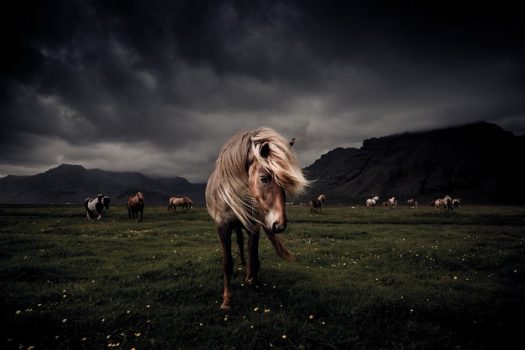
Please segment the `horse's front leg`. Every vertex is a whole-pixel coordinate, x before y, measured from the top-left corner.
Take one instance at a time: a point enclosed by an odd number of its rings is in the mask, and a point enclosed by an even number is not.
[[[223,297],[223,301],[220,308],[224,310],[227,310],[231,308],[231,299],[232,295],[231,290],[231,279],[233,271],[233,260],[231,250],[231,236],[233,229],[232,225],[225,224],[218,227],[218,232],[221,242],[223,253],[223,272],[224,282]]]
[[[259,239],[260,236],[258,230],[253,232],[249,232],[249,240],[248,244],[249,248],[248,264],[246,273],[245,282],[250,286],[254,286],[258,285],[259,281],[259,276],[260,262],[258,253]]]
[[[237,243],[238,246],[240,259],[243,266],[246,266],[246,262],[244,250],[244,238],[241,226],[237,226],[235,229],[236,233]]]
[[[143,209],[141,209],[140,212],[140,222],[142,222],[143,218]]]

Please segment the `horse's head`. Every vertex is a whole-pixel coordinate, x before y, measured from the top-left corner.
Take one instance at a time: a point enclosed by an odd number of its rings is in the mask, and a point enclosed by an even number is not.
[[[138,192],[136,195],[138,201],[140,202],[144,202],[144,194],[142,192]]]
[[[106,209],[109,209],[110,199],[109,197],[105,196],[102,199],[102,201]]]
[[[248,181],[250,194],[256,202],[257,207],[264,230],[268,233],[279,233],[285,230],[287,223],[285,203],[285,192],[282,186],[278,182],[273,172],[262,165],[259,159],[267,160],[271,151],[269,142],[264,144],[255,146],[253,151],[258,153],[250,160],[248,168]]]

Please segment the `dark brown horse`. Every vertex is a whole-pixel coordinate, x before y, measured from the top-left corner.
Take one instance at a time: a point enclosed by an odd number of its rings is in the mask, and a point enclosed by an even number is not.
[[[144,196],[142,192],[137,192],[136,194],[128,197],[127,206],[129,219],[134,218],[135,218],[137,222],[142,221],[143,217],[144,201]],[[139,217],[139,212],[140,214],[140,220]]]
[[[324,194],[320,194],[317,198],[311,200],[309,204],[310,204],[310,209],[311,213],[317,212],[321,212],[322,202],[323,204],[326,198]]]
[[[261,225],[281,259],[290,260],[294,258],[284,245],[278,234],[285,230],[287,223],[285,203],[285,193],[293,194],[301,191],[309,183],[304,177],[300,166],[290,144],[272,129],[261,128],[238,133],[228,140],[221,150],[213,172],[208,181],[206,191],[206,201],[208,212],[216,223],[222,246],[223,258],[224,292],[221,309],[230,309],[231,297],[231,278],[233,270],[233,260],[231,251],[232,233],[235,229],[241,263],[245,266],[243,229],[247,231],[249,251],[245,280],[248,286],[258,285],[260,262],[258,255],[259,233]]]

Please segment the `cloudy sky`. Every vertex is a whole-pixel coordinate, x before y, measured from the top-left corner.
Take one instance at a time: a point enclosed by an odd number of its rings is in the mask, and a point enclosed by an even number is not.
[[[2,6],[1,22],[3,51],[0,69],[0,174],[34,174],[63,163],[78,164],[91,168],[140,171],[150,175],[183,176],[194,182],[207,180],[220,147],[229,136],[238,130],[266,126],[274,128],[287,137],[303,137],[295,145],[303,166],[309,165],[322,154],[336,147],[360,146],[364,139],[406,131],[425,130],[483,120],[493,122],[518,135],[525,133],[525,13],[509,2],[499,1],[486,5],[473,1],[416,1],[255,1],[100,1],[80,0],[46,1],[33,0]]]

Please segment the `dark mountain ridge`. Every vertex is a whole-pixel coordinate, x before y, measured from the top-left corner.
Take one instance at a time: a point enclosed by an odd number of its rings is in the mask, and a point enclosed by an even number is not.
[[[414,197],[422,203],[428,200],[448,194],[455,197],[460,197],[465,201],[484,203],[524,203],[525,187],[523,183],[525,172],[518,164],[525,149],[525,137],[516,136],[491,123],[481,122],[462,126],[431,131],[399,134],[364,140],[362,148],[337,148],[323,155],[305,170],[309,178],[316,180],[304,200],[323,192],[332,202],[350,202],[361,203],[372,195],[379,195],[382,201],[387,197],[396,196],[402,203],[406,203],[406,199]]]
[[[379,195],[382,201],[388,197],[396,196],[402,205],[407,199],[414,197],[422,204],[434,198],[449,194],[454,197],[460,197],[464,202],[517,204],[525,202],[525,171],[521,165],[525,147],[525,137],[514,135],[493,124],[482,122],[456,127],[430,131],[398,134],[365,140],[361,148],[337,148],[325,154],[305,169],[308,178],[314,180],[312,187],[299,200],[306,201],[323,193],[327,196],[327,203],[362,203],[372,195]],[[95,196],[98,192],[111,196],[114,203],[125,203],[129,195],[139,191],[144,192],[147,203],[164,204],[171,195],[189,195],[197,204],[204,204],[205,184],[192,184],[182,177],[152,178],[137,172],[116,172],[85,168],[79,165],[64,164],[43,173],[31,176],[8,176],[0,179],[0,203],[15,204],[81,203],[85,198]]]
[[[128,196],[141,190],[145,195],[147,202],[156,204],[167,203],[169,196],[178,195],[188,195],[197,203],[204,203],[204,184],[192,184],[185,179],[180,177],[154,179],[137,172],[115,172],[96,169],[86,169],[79,165],[62,164],[43,173],[30,176],[16,176],[10,175],[0,179],[0,202],[14,204],[25,204],[32,203],[36,204],[51,203],[81,203],[85,198],[94,196],[98,193],[103,193],[111,197],[113,202],[121,204],[126,202]]]

